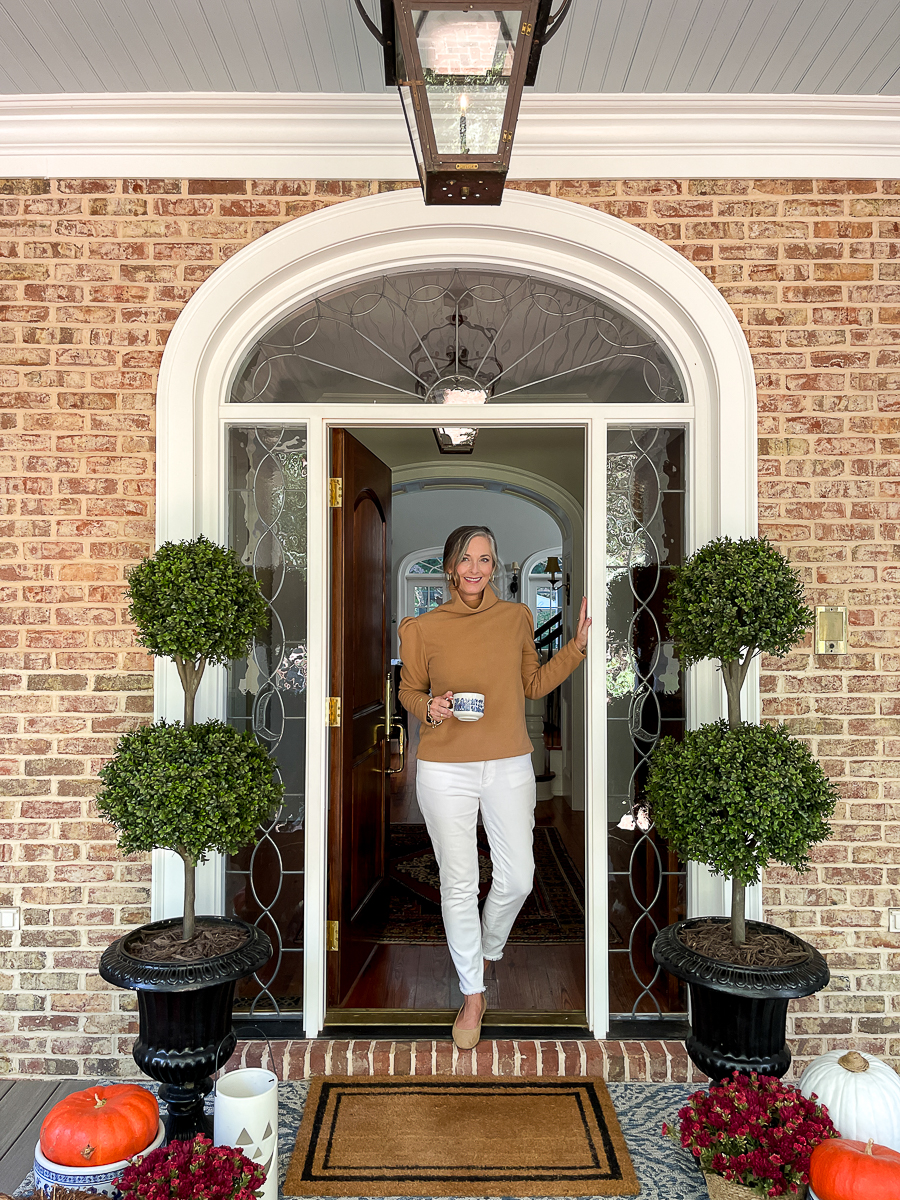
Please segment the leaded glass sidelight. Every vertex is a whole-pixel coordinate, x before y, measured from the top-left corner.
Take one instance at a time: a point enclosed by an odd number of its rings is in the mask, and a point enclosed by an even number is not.
[[[259,832],[257,842],[226,860],[226,900],[228,913],[259,925],[274,943],[275,955],[262,971],[237,985],[236,1008],[257,1014],[299,1009],[302,1003],[307,639],[307,455],[305,427],[231,427],[228,432],[228,514],[230,543],[261,585],[267,603],[268,621],[255,639],[248,658],[234,662],[228,673],[227,718],[237,729],[251,729],[274,758],[285,789],[282,808]]]
[[[610,984],[611,1015],[631,1017],[684,1012],[683,985],[656,966],[649,951],[657,930],[686,916],[686,869],[656,832],[643,797],[649,754],[662,736],[683,734],[685,718],[683,678],[668,631],[664,602],[674,567],[682,563],[685,550],[685,435],[683,429],[642,427],[609,431],[607,466],[607,697]]]
[[[342,402],[468,404],[475,414],[484,403],[681,403],[685,397],[680,378],[664,346],[648,330],[604,300],[531,275],[492,270],[432,269],[372,278],[327,292],[289,313],[260,338],[242,362],[229,398],[234,403],[338,403]]]

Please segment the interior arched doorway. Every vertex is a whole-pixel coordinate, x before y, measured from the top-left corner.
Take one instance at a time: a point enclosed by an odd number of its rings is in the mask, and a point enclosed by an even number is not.
[[[684,402],[665,418],[690,431],[689,467],[692,502],[685,534],[689,549],[721,533],[743,536],[756,531],[755,392],[751,361],[742,332],[728,306],[700,272],[678,254],[640,230],[584,206],[512,191],[498,209],[464,210],[425,208],[416,192],[409,191],[340,204],[282,227],[235,255],[198,290],[175,325],[164,355],[158,393],[160,443],[158,540],[206,535],[226,540],[225,429],[239,423],[304,423],[308,449],[308,661],[304,677],[309,714],[305,764],[308,795],[323,796],[327,762],[326,698],[329,597],[327,584],[328,440],[331,427],[433,428],[436,412],[416,404],[229,403],[230,389],[253,345],[288,313],[328,290],[386,272],[460,266],[482,270],[528,270],[599,298],[649,331],[667,353],[684,385]],[[568,399],[552,406],[553,423],[585,431],[589,467],[586,482],[585,580],[596,605],[604,595],[604,526],[606,495],[596,466],[607,455],[606,430],[618,423],[636,428],[659,424],[659,404],[604,405]],[[325,1015],[326,903],[326,816],[324,804],[306,808],[303,1021],[307,1034],[319,1032]],[[588,892],[589,943],[587,1021],[603,1037],[609,1010],[606,960],[607,899],[598,878]],[[586,757],[587,787],[599,798],[605,789],[605,675],[602,652],[595,642],[591,650]],[[479,410],[479,427],[546,425],[548,414],[531,404],[506,403]],[[712,672],[696,671],[687,698],[692,723],[721,714],[720,688]],[[178,891],[177,864],[159,853],[154,861],[153,912],[161,917]],[[693,912],[722,910],[722,887],[692,868],[688,902]],[[224,909],[225,885],[221,861],[206,866],[199,887],[200,907],[213,912]],[[225,678],[210,672],[198,700],[199,715],[224,712]],[[163,664],[157,664],[157,713],[176,716],[178,685]],[[588,855],[595,864],[606,863],[606,826],[595,817],[588,824]],[[443,426],[471,424],[471,408],[447,403],[440,412]]]

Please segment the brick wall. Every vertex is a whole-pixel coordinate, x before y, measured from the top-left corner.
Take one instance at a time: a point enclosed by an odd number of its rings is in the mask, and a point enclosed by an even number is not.
[[[22,906],[22,931],[0,933],[0,1073],[129,1074],[134,996],[105,987],[94,971],[100,951],[120,930],[148,918],[149,865],[118,858],[110,832],[92,809],[93,776],[121,732],[150,717],[151,663],[134,644],[125,618],[124,571],[153,546],[153,409],[156,374],[166,336],[191,293],[220,263],[265,232],[326,205],[398,186],[362,181],[0,180],[0,820],[0,905]],[[817,659],[806,649],[763,666],[764,710],[807,738],[842,791],[832,841],[818,848],[808,877],[772,869],[764,883],[767,916],[800,932],[827,952],[834,976],[828,992],[797,1004],[793,1030],[797,1061],[847,1043],[900,1060],[900,936],[888,934],[886,909],[900,899],[900,184],[856,180],[563,181],[515,185],[603,210],[644,229],[686,256],[716,284],[745,330],[756,364],[760,403],[760,527],[799,564],[813,602],[851,606],[851,654]]]

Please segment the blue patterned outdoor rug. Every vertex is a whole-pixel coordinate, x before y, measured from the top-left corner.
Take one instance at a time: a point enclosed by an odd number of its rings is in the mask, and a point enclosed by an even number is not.
[[[640,1200],[709,1200],[702,1175],[689,1154],[661,1136],[661,1124],[673,1115],[691,1093],[697,1089],[695,1085],[664,1083],[607,1083],[640,1186]],[[279,1164],[280,1186],[284,1182],[303,1112],[310,1081],[287,1081],[279,1085]],[[14,1195],[30,1195],[34,1183],[30,1174]]]

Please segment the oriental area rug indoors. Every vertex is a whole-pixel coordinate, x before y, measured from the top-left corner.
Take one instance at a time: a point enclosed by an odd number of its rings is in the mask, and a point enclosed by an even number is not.
[[[600,1079],[586,1077],[504,1078],[461,1076],[401,1077],[356,1077],[322,1077],[313,1079],[284,1186],[285,1195],[305,1196],[442,1197],[630,1196],[641,1192],[607,1088]]]
[[[392,825],[388,887],[389,895],[384,924],[376,935],[380,943],[439,944],[446,942],[440,906],[440,881],[436,859],[424,824]],[[509,939],[510,943],[553,944],[582,944],[585,936],[585,891],[583,877],[567,850],[557,829],[538,825],[534,832],[535,873],[533,889],[518,916]],[[487,894],[491,884],[492,870],[488,844],[483,828],[478,826],[478,851],[481,901]]]

